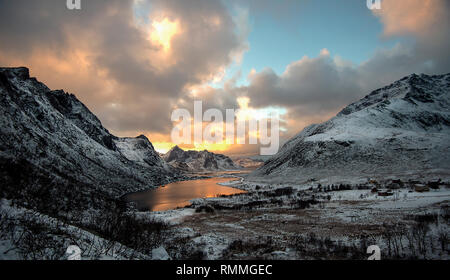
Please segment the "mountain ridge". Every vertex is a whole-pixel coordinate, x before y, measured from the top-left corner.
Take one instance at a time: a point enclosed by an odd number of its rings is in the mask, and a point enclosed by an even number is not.
[[[386,176],[400,176],[407,177],[414,173],[426,173],[447,176],[446,168],[450,167],[450,92],[450,74],[438,75],[412,74],[385,87],[376,90],[341,110],[336,116],[320,124],[311,125],[285,143],[277,154],[267,161],[264,166],[255,171],[249,178],[283,178],[292,181],[326,178],[333,180],[355,177]]]
[[[171,166],[181,170],[190,172],[201,171],[235,170],[239,168],[229,157],[224,155],[220,154],[213,153],[206,150],[202,151],[185,151],[176,145],[168,152],[162,158]]]
[[[2,190],[5,196],[18,195],[38,189],[52,188],[52,192],[59,195],[69,191],[84,201],[100,197],[115,199],[126,193],[155,187],[182,178],[181,174],[173,170],[159,157],[150,141],[142,135],[135,138],[121,138],[113,135],[102,125],[100,121],[75,95],[67,93],[62,90],[51,90],[44,84],[29,75],[29,69],[25,67],[7,68],[0,69],[0,112],[2,116],[0,123],[0,162],[2,166],[0,175],[4,183]],[[17,172],[22,168],[28,170],[28,174]],[[83,202],[80,207],[86,206]]]

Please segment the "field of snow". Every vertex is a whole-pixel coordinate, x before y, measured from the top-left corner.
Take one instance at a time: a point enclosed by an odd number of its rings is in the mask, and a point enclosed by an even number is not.
[[[292,192],[285,189],[290,187],[285,184],[275,185],[255,183],[244,181],[235,181],[222,184],[240,188],[249,191],[249,194],[195,200],[192,207],[197,208],[206,205],[215,210],[211,212],[197,212],[192,209],[180,209],[162,213],[146,213],[174,221],[174,233],[185,237],[183,242],[192,250],[201,252],[202,258],[209,259],[326,259],[330,258],[345,259],[367,259],[364,246],[369,243],[380,246],[385,258],[408,258],[449,259],[450,249],[447,238],[450,231],[449,211],[450,203],[450,188],[443,186],[439,189],[421,193],[415,192],[407,187],[395,190],[392,196],[382,197],[368,189],[359,189],[319,192],[317,188],[317,182],[306,185],[291,186]],[[422,225],[418,220],[430,218],[434,220],[426,223],[426,238],[424,251],[416,242],[416,228]],[[179,250],[172,247],[168,252],[177,255]],[[309,206],[297,201],[311,201]],[[284,190],[285,194],[276,190]]]

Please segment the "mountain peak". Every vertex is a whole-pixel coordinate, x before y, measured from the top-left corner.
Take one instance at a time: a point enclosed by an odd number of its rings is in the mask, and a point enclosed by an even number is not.
[[[6,74],[8,78],[11,78],[16,77],[22,80],[25,80],[30,78],[29,73],[29,69],[25,67],[0,67],[0,73]]]
[[[186,171],[196,171],[207,170],[211,171],[216,170],[233,170],[238,168],[230,158],[226,156],[221,154],[217,154],[210,152],[206,150],[200,151],[185,151],[177,146],[175,146],[167,153],[162,157],[165,161],[174,167]]]
[[[144,135],[142,134],[136,137],[136,138],[144,140],[150,142],[149,139]]]
[[[166,162],[170,162],[178,159],[179,158],[184,157],[185,153],[185,151],[181,149],[178,145],[176,145],[167,152],[163,157],[163,158]]]
[[[168,152],[173,151],[183,151],[184,152],[183,148],[182,150],[178,145],[176,145]]]

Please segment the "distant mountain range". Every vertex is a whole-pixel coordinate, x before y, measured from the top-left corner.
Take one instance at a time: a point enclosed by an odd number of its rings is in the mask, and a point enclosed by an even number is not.
[[[2,197],[21,196],[41,190],[47,192],[63,194],[68,192],[75,193],[80,200],[88,200],[94,197],[106,197],[115,198],[129,192],[157,186],[175,180],[181,176],[163,161],[154,149],[150,141],[144,136],[133,138],[120,138],[113,135],[103,127],[98,118],[82,103],[73,95],[60,90],[54,91],[30,76],[28,68],[0,68],[0,176]]]
[[[265,165],[251,174],[250,178],[257,179],[300,183],[308,180],[323,179],[334,181],[356,178],[381,177],[393,176],[405,178],[420,177],[449,177],[450,173],[450,74],[430,76],[413,74],[382,88],[374,91],[362,99],[348,106],[333,118],[321,124],[310,125],[284,145],[276,155],[265,161]]]
[[[172,167],[180,170],[189,172],[206,171],[234,170],[241,168],[231,160],[231,158],[221,154],[217,154],[210,152],[206,150],[202,151],[185,151],[177,146],[175,146],[167,153],[162,157]]]

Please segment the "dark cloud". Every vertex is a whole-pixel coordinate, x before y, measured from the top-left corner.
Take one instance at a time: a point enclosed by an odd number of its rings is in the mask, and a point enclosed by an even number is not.
[[[289,65],[284,73],[279,76],[270,69],[266,69],[259,73],[254,73],[250,75],[250,85],[248,88],[248,94],[251,99],[251,104],[256,107],[275,106],[275,105],[286,107],[301,106],[311,112],[334,110],[338,106],[345,104],[357,97],[360,93],[361,89],[357,82],[356,75],[356,71],[350,67],[338,65],[328,54],[322,54],[316,58],[311,58],[305,57],[300,60]]]
[[[289,108],[291,114],[300,117],[299,112],[305,117],[323,114],[327,115],[331,112],[337,112],[348,104],[361,98],[378,88],[382,87],[412,73],[438,74],[450,71],[450,66],[446,66],[444,62],[448,59],[448,53],[438,57],[435,53],[428,55],[418,52],[418,46],[406,46],[402,44],[398,44],[391,49],[380,49],[368,60],[359,65],[355,65],[338,57],[333,58],[324,50],[318,57],[314,58],[305,57],[288,65],[284,73],[279,75],[269,68],[257,73],[251,73],[249,77],[250,85],[240,90],[251,98],[251,105],[255,107],[263,107],[276,105]]]

